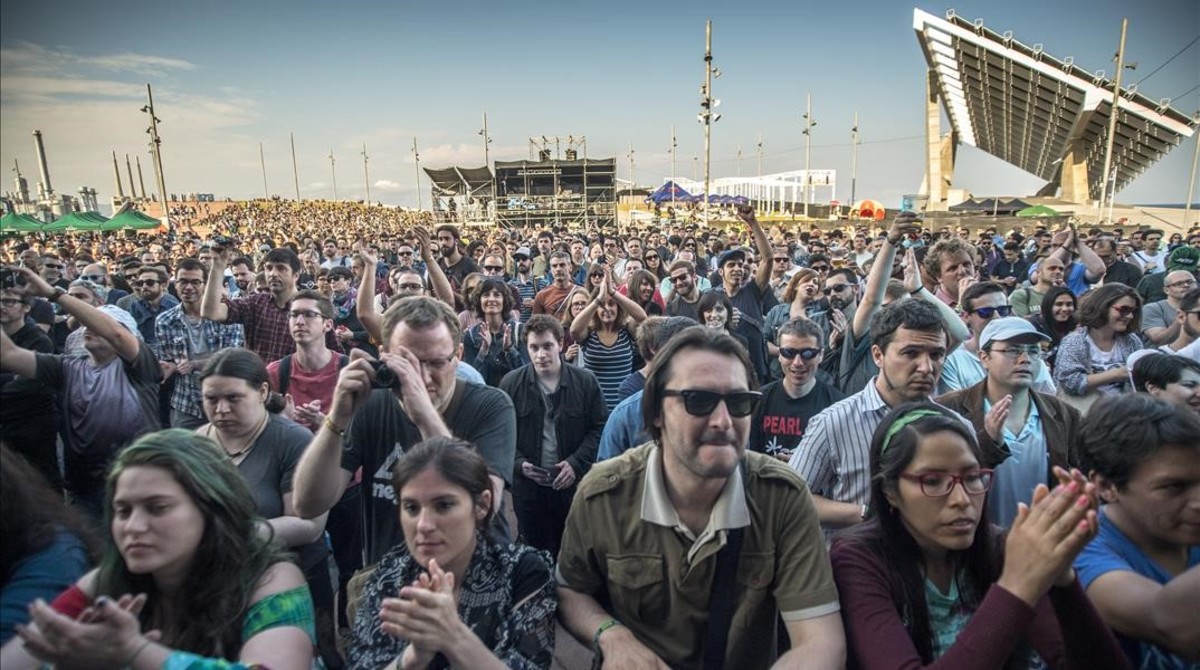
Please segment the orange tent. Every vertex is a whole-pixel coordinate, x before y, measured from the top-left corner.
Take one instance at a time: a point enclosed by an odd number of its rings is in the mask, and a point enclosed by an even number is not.
[[[859,218],[863,218],[875,220],[883,220],[886,215],[886,207],[879,202],[867,199],[864,199],[855,204],[852,209],[851,216],[857,215]]]

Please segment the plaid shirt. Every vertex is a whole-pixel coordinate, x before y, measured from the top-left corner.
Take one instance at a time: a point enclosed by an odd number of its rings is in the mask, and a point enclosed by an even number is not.
[[[279,308],[271,293],[256,293],[245,297],[234,299],[222,298],[228,309],[228,316],[225,323],[243,324],[245,331],[246,347],[254,351],[268,364],[295,352],[295,343],[291,335],[288,320],[289,304]],[[325,342],[328,349],[342,354],[343,348],[332,330],[326,332]]]
[[[189,336],[182,305],[178,305],[158,315],[155,325],[160,360],[177,364],[194,358],[189,350]],[[202,405],[199,378],[200,370],[196,369],[189,374],[177,374],[175,386],[170,399],[170,406],[177,411],[199,418],[205,417]],[[244,346],[245,339],[241,325],[220,323],[203,318],[200,325],[203,338],[213,352],[223,348]]]

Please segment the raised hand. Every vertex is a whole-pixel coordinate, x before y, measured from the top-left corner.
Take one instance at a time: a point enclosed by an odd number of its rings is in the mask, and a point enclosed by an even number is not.
[[[1098,530],[1094,486],[1074,479],[1069,484],[1057,486],[1052,492],[1042,483],[1035,489],[1031,505],[1021,504],[1007,538],[1005,564],[998,584],[1033,607],[1053,584],[1068,583],[1074,576],[1071,565],[1077,555],[1095,535]]]
[[[997,442],[1001,441],[1004,425],[1010,412],[1013,399],[1011,395],[1007,395],[999,401],[995,403],[985,416],[985,429],[987,433],[992,440]]]

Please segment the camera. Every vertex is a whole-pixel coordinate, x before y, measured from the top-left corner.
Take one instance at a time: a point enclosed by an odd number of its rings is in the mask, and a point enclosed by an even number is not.
[[[0,271],[0,285],[5,289],[11,289],[24,286],[26,282],[25,278],[22,273],[13,269],[5,268]]]
[[[375,373],[374,380],[372,387],[378,389],[385,389],[400,388],[401,383],[399,378],[392,369],[387,366],[383,361],[373,361],[371,364]]]
[[[214,247],[225,248],[231,248],[235,247],[237,242],[235,239],[225,235],[218,235],[213,237],[212,244]]]

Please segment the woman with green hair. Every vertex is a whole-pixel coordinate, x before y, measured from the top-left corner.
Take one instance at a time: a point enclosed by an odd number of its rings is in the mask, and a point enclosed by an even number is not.
[[[49,604],[39,600],[31,606],[32,625],[19,628],[17,638],[3,648],[0,663],[7,670],[36,667],[39,660],[65,667],[201,670],[266,667],[276,670],[307,670],[313,666],[314,622],[312,602],[301,571],[289,561],[267,525],[255,512],[255,503],[242,477],[219,447],[209,439],[184,430],[165,430],[144,436],[117,456],[107,480],[105,518],[111,530],[100,565]]]

